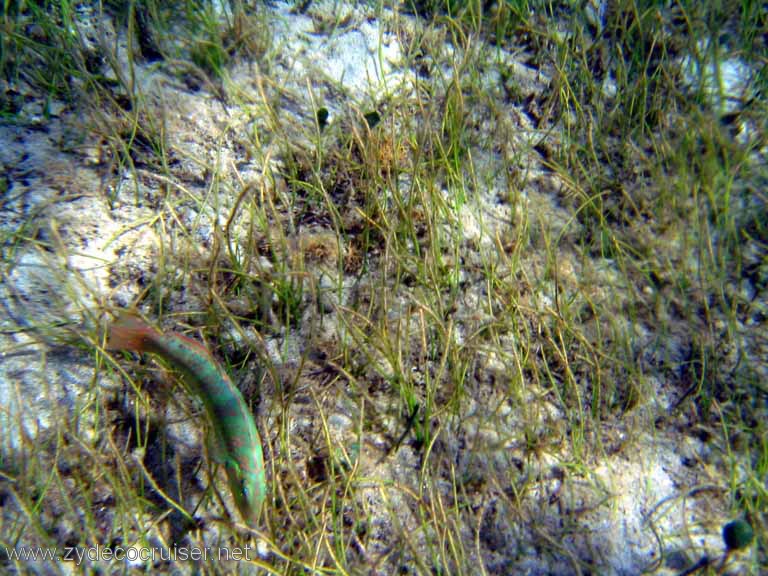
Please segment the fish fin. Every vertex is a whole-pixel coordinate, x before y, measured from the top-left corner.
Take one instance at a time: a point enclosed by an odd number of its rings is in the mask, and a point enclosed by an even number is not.
[[[132,314],[127,314],[117,319],[110,327],[108,335],[107,348],[110,350],[128,350],[140,352],[151,350],[152,340],[160,334],[147,324],[140,318]]]
[[[198,351],[208,358],[212,360],[213,358],[211,354],[208,350],[203,344],[196,340],[192,338],[182,334],[176,333],[172,333],[170,336],[179,340],[190,346]]]
[[[214,462],[220,465],[225,465],[227,458],[225,445],[219,434],[215,430],[211,429],[206,436],[205,440],[208,457]]]

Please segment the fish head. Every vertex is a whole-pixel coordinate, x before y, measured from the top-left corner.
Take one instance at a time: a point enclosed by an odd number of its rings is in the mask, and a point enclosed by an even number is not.
[[[261,494],[257,475],[249,473],[234,460],[228,460],[225,465],[227,474],[228,484],[236,506],[246,523],[251,526],[255,526],[258,521],[261,509],[263,499]]]

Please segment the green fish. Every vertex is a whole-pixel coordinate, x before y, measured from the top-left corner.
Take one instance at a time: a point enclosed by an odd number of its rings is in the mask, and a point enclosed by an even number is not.
[[[129,314],[121,317],[110,327],[107,347],[111,350],[126,350],[156,354],[165,360],[180,373],[189,390],[201,400],[215,434],[215,447],[224,454],[214,454],[215,459],[223,462],[231,492],[235,503],[246,524],[255,527],[258,521],[263,503],[266,497],[266,478],[261,441],[254,419],[242,395],[225,372],[200,343],[183,335],[175,333],[164,334],[152,328],[138,317]]]

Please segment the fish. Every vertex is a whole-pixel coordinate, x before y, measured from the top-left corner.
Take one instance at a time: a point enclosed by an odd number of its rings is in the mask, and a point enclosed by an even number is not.
[[[153,328],[135,314],[123,314],[108,328],[107,349],[115,351],[130,351],[153,354],[162,358],[174,369],[179,372],[187,389],[201,401],[212,428],[214,436],[214,459],[223,463],[228,483],[235,505],[247,525],[256,528],[267,492],[266,477],[261,439],[252,414],[242,394],[223,369],[204,346],[195,340],[179,333],[163,333]]]

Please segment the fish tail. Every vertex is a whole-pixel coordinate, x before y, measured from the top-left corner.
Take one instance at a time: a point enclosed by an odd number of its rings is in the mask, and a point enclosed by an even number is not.
[[[139,352],[149,351],[153,351],[153,341],[160,334],[141,319],[141,318],[129,314],[119,318],[109,327],[107,346],[108,350],[127,350]]]

